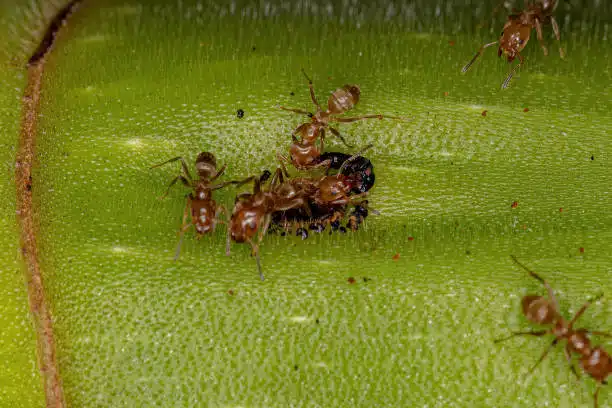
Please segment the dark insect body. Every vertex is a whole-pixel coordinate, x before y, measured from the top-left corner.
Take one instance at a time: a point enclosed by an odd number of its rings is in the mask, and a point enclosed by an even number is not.
[[[324,161],[329,160],[330,162],[329,169],[340,170],[346,162],[343,173],[351,177],[353,186],[351,191],[356,194],[362,193],[368,191],[373,187],[375,180],[375,175],[373,171],[373,166],[370,160],[362,156],[352,156],[346,153],[332,152],[328,152],[321,155],[321,159]]]
[[[542,32],[542,26],[550,23],[557,40],[560,41],[560,31],[556,20],[552,15],[558,4],[558,0],[541,0],[531,4],[526,1],[526,9],[516,14],[509,15],[505,24],[499,40],[482,45],[470,62],[463,67],[462,72],[466,72],[483,52],[485,48],[498,44],[498,56],[506,56],[510,64],[515,58],[519,58],[519,63],[512,68],[509,74],[502,84],[503,89],[507,88],[512,78],[517,71],[524,63],[525,59],[520,53],[525,47],[529,41],[532,30],[535,29],[539,41],[545,55],[548,55],[548,50],[544,42]],[[565,56],[563,49],[560,45],[559,50],[561,58]]]
[[[169,184],[165,194],[161,198],[165,198],[174,184],[178,181],[193,190],[186,197],[186,201],[182,225],[179,232],[180,238],[175,255],[175,259],[179,258],[181,244],[184,234],[191,226],[195,226],[196,238],[200,239],[204,234],[214,231],[218,223],[223,222],[218,218],[222,212],[227,216],[227,210],[223,206],[216,203],[212,196],[214,191],[232,184],[240,185],[249,182],[251,178],[240,181],[231,181],[219,183],[214,182],[225,172],[226,164],[217,170],[216,158],[211,152],[201,152],[198,156],[195,163],[197,178],[193,178],[184,159],[180,156],[150,167],[155,168],[177,161],[181,161],[181,171]],[[187,222],[189,215],[191,221]]]
[[[546,330],[513,332],[510,336],[494,341],[498,343],[520,335],[539,336],[550,334],[554,336],[553,341],[542,354],[530,371],[534,370],[545,358],[552,349],[562,340],[566,341],[564,353],[571,370],[579,380],[579,374],[575,367],[572,359],[572,355],[578,355],[580,366],[584,372],[590,376],[598,383],[594,396],[594,407],[598,408],[598,396],[601,385],[607,384],[606,379],[612,372],[612,357],[600,346],[593,346],[588,335],[597,335],[607,337],[612,337],[612,335],[604,332],[587,330],[582,328],[574,329],[574,324],[590,305],[604,295],[600,295],[593,300],[589,300],[580,308],[569,322],[560,315],[558,302],[551,287],[545,280],[518,261],[516,257],[512,256],[513,261],[545,286],[549,296],[529,295],[524,296],[521,302],[523,314],[530,322],[550,327]]]

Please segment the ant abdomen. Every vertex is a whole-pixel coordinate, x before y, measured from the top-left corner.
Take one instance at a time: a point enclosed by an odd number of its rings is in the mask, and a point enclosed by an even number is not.
[[[597,381],[601,383],[605,383],[605,380],[612,370],[612,358],[602,347],[598,346],[593,349],[591,353],[583,356],[580,360],[580,363],[584,371],[594,378]]]

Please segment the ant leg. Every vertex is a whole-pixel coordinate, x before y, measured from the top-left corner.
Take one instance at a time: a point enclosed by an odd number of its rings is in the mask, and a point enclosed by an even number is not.
[[[284,176],[288,179],[290,178],[290,176],[283,162],[281,160],[280,163],[281,170]]]
[[[535,25],[537,37],[541,47],[545,56],[548,56],[548,50],[543,40],[542,27],[539,19],[535,18]]]
[[[510,255],[511,259],[519,266],[529,273],[533,277],[539,281],[544,285],[548,292],[549,297],[553,303],[556,311],[560,310],[559,309],[559,305],[557,300],[552,289],[548,283],[544,279],[528,268],[517,259],[515,255]]]
[[[571,329],[573,325],[577,320],[593,302],[595,302],[600,299],[604,295],[602,294],[598,295],[598,296],[591,300],[591,299],[586,302],[577,312],[569,323],[568,325],[568,329]]]
[[[154,165],[149,168],[150,169],[156,168],[175,161],[180,160],[181,162],[182,169],[184,173],[190,181],[194,180],[190,173],[187,165],[184,159],[180,156],[177,157],[173,158],[161,163]]]
[[[312,80],[306,74],[304,69],[302,69],[302,72],[308,81],[309,85],[309,89],[311,98],[313,102],[317,108],[317,111],[321,113],[322,109],[315,96],[313,84]]]
[[[533,372],[538,365],[544,360],[552,348],[554,348],[558,342],[558,338],[555,338],[542,354],[538,360],[532,367],[529,371],[529,373]]]
[[[227,166],[227,164],[224,164],[221,168],[221,169],[217,171],[217,172],[210,180],[210,181],[214,181],[215,180],[223,174]]]
[[[597,385],[596,390],[594,394],[594,408],[598,408],[598,395],[601,387],[601,383],[598,382]]]
[[[223,223],[225,222],[220,220],[220,215],[224,213],[225,219],[226,220],[228,224],[230,218],[227,210],[223,205],[219,205],[215,213],[215,218],[213,224],[213,231],[215,230],[217,222],[218,223]]]
[[[167,190],[166,191],[163,195],[158,198],[162,200],[166,197],[167,197],[171,188],[176,182],[180,180],[184,186],[188,187],[192,187],[191,183],[182,175],[179,175],[172,180],[168,186]]]
[[[259,253],[259,245],[254,243],[249,239],[248,241],[252,248],[252,254],[256,257],[256,261],[259,274],[261,280],[264,281],[264,277],[261,265]]]
[[[304,110],[291,108],[287,108],[283,106],[279,106],[279,108],[286,111],[290,111],[299,114],[304,114],[310,117],[314,116],[313,114],[309,112]]]
[[[230,256],[231,237],[231,222],[228,221],[227,226],[226,248],[226,256]]]
[[[525,335],[538,336],[536,337],[542,336],[548,333],[548,331],[546,330],[543,330],[539,331],[532,331],[518,332],[514,332],[509,336],[502,338],[494,340],[494,343],[499,343],[510,339],[520,335]]]
[[[346,146],[350,148],[355,147],[353,146],[348,144],[344,138],[336,129],[329,127],[330,132],[335,136],[339,138],[343,143]],[[321,152],[323,152],[323,140],[321,140]]]
[[[551,16],[551,22],[554,34],[555,34],[556,38],[559,43],[559,49],[560,57],[565,60],[565,53],[562,46],[561,45],[560,38],[560,34],[559,27],[555,18]]]
[[[519,54],[517,52],[518,57],[520,61],[511,71],[506,79],[503,83],[502,85],[502,89],[504,89],[508,88],[510,81],[518,69],[522,66],[524,62],[524,58]]]
[[[595,335],[600,336],[611,338],[612,338],[612,334],[604,332],[598,331],[592,331],[588,330],[587,333]]]
[[[468,71],[468,70],[473,64],[479,56],[483,53],[484,49],[494,45],[498,43],[498,41],[482,45],[477,52],[470,62],[469,62],[462,68],[461,72],[464,73]]]
[[[580,379],[580,376],[574,365],[572,361],[571,355],[571,351],[569,349],[569,344],[568,342],[566,346],[564,349],[564,353],[567,361],[573,374],[575,375],[577,381],[581,380]]]
[[[192,223],[187,224],[187,220],[189,212],[191,205],[191,199],[188,194],[186,197],[186,202],[183,215],[182,225],[179,231],[179,242],[175,251],[174,261],[175,261],[179,258],[181,246],[183,241],[184,235],[188,228],[191,227]]]
[[[239,187],[249,182],[254,180],[255,176],[252,176],[242,180],[236,180],[220,183],[211,187],[211,190],[217,190],[229,185],[236,185],[236,187]]]

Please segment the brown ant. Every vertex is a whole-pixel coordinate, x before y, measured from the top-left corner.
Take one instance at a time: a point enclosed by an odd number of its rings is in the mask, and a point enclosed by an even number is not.
[[[299,109],[287,108],[280,105],[280,109],[306,115],[311,118],[311,122],[300,125],[292,132],[292,142],[289,159],[279,153],[278,157],[283,162],[291,162],[298,170],[306,170],[321,167],[329,167],[331,162],[327,160],[321,160],[320,156],[324,149],[325,130],[327,129],[344,143],[347,147],[351,147],[337,130],[330,126],[330,122],[348,123],[372,118],[381,119],[385,118],[400,119],[403,118],[378,114],[350,117],[336,117],[350,110],[359,102],[360,94],[360,88],[356,85],[345,85],[341,88],[336,89],[328,98],[327,109],[323,110],[316,98],[312,81],[302,68],[302,72],[308,81],[311,99],[317,109],[315,113]],[[320,147],[316,147],[316,141],[320,138]],[[301,136],[299,140],[296,136]]]
[[[244,193],[237,196],[228,226],[226,249],[226,255],[230,255],[230,245],[232,240],[238,243],[248,242],[252,248],[252,253],[256,258],[260,279],[264,280],[259,253],[259,246],[269,227],[272,219],[272,214],[279,211],[285,211],[301,207],[308,212],[309,210],[302,186],[282,184],[282,175],[278,169],[268,190],[262,190],[262,184],[270,177],[270,172],[266,171],[260,178],[254,178],[253,193]],[[254,239],[257,232],[259,232],[256,244]]]
[[[287,191],[294,195],[297,190],[307,201],[308,212],[304,212],[303,207],[272,214],[275,226],[280,226],[286,230],[290,224],[309,224],[311,229],[321,232],[329,222],[333,229],[338,229],[340,220],[344,217],[348,205],[355,205],[355,209],[351,214],[347,227],[355,231],[368,214],[367,201],[363,200],[374,181],[373,173],[371,173],[371,162],[359,155],[364,151],[372,147],[372,145],[368,145],[358,153],[347,158],[333,156],[339,161],[332,164],[340,169],[338,174],[312,178],[299,177],[285,181],[283,177],[290,177],[281,161],[281,169],[276,170],[280,184],[276,190],[279,194],[287,195]],[[364,180],[364,166],[370,179]],[[298,231],[304,230],[301,227]]]
[[[225,207],[216,203],[212,197],[212,192],[231,184],[241,185],[253,179],[249,178],[241,181],[231,181],[213,184],[225,171],[226,165],[217,170],[216,159],[211,152],[201,152],[197,157],[195,164],[197,179],[193,178],[184,159],[179,156],[150,167],[155,168],[177,161],[181,162],[181,172],[170,183],[164,195],[160,199],[165,198],[174,184],[178,181],[193,190],[186,197],[186,201],[182,225],[179,231],[180,239],[176,251],[174,259],[178,259],[184,234],[190,226],[195,226],[196,238],[199,239],[205,234],[215,230],[216,224],[222,222],[219,218],[221,213],[228,215]],[[191,208],[191,222],[187,223],[188,214]]]
[[[518,261],[515,256],[511,256],[512,260],[519,266],[544,285],[548,292],[548,298],[536,295],[525,295],[521,301],[523,313],[528,320],[535,324],[551,326],[546,330],[513,332],[510,336],[494,341],[497,343],[507,340],[519,335],[540,336],[551,334],[555,337],[552,342],[542,354],[530,371],[534,370],[545,358],[552,349],[562,340],[567,340],[564,352],[569,365],[576,378],[580,378],[572,361],[572,353],[579,354],[581,368],[597,382],[597,388],[594,394],[594,407],[598,408],[598,394],[602,384],[607,384],[605,380],[612,372],[612,357],[600,346],[592,346],[588,334],[611,337],[612,335],[604,332],[582,329],[574,329],[573,325],[591,304],[601,298],[603,294],[599,295],[595,299],[587,301],[576,313],[572,319],[568,322],[560,315],[558,302],[551,287],[545,280]]]
[[[498,56],[506,55],[509,64],[518,56],[519,62],[510,72],[508,76],[502,84],[503,89],[507,88],[512,78],[516,72],[524,63],[524,58],[520,53],[525,47],[530,39],[531,31],[535,28],[538,39],[545,55],[548,55],[548,50],[544,42],[542,32],[542,25],[550,23],[557,40],[560,41],[560,34],[557,22],[552,15],[558,4],[558,0],[541,0],[531,4],[526,0],[526,9],[516,14],[509,15],[507,20],[501,33],[500,40],[482,45],[470,62],[461,69],[464,74],[473,64],[479,56],[483,53],[484,49],[499,43]],[[566,57],[563,48],[559,45],[559,50],[561,58]]]

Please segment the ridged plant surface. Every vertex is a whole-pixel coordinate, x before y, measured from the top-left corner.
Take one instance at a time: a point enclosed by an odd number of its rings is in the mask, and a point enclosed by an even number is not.
[[[506,12],[491,16],[491,7],[392,3],[236,2],[85,1],[59,35],[46,65],[35,181],[43,272],[54,317],[60,368],[69,407],[266,406],[591,407],[595,384],[590,378],[576,383],[559,346],[531,375],[527,373],[551,339],[519,338],[495,345],[495,339],[529,326],[520,311],[520,298],[527,293],[546,294],[545,289],[509,259],[512,253],[547,279],[558,292],[562,313],[570,317],[590,296],[612,293],[611,210],[612,49],[609,37],[611,13],[607,5],[560,5],[557,11],[567,60],[561,59],[549,25],[544,30],[551,55],[544,56],[534,35],[524,52],[526,63],[507,91],[499,88],[510,67],[490,47],[464,76],[459,71],[483,43],[497,40]],[[345,83],[359,84],[362,98],[351,114],[379,113],[403,116],[409,120],[372,120],[337,126],[354,149],[373,143],[365,155],[373,162],[377,181],[367,200],[381,215],[371,215],[359,232],[310,234],[308,239],[270,234],[263,242],[261,256],[266,280],[261,283],[248,245],[233,245],[231,256],[225,257],[225,226],[198,241],[189,230],[178,261],[173,260],[187,190],[178,183],[165,200],[158,199],[179,169],[178,163],[149,170],[149,166],[182,155],[191,167],[199,151],[212,151],[227,168],[223,180],[243,178],[277,166],[276,152],[287,153],[293,128],[309,118],[280,110],[277,105],[313,109],[302,68],[309,74],[320,102]],[[611,306],[605,297],[586,311],[579,324],[595,329],[612,332]],[[229,207],[244,188],[220,190],[215,200]],[[328,150],[351,151],[332,137],[326,140]],[[612,394],[605,387],[600,394],[601,406],[612,406]]]

